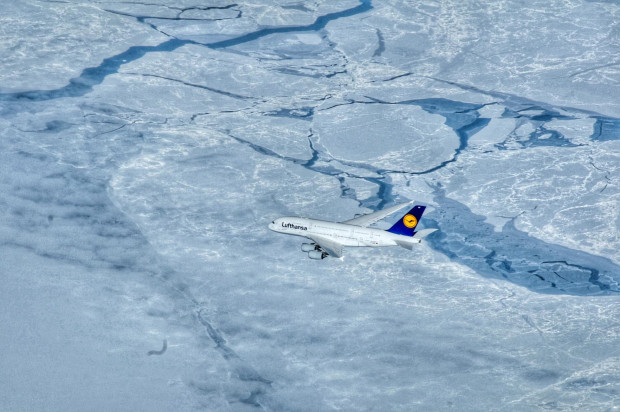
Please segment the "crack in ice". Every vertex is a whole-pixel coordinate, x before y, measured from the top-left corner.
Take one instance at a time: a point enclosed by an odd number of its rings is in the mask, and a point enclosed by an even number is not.
[[[455,261],[470,267],[480,274],[488,276],[500,276],[509,281],[529,288],[534,291],[544,293],[560,293],[576,295],[619,294],[618,281],[620,274],[620,267],[608,259],[581,251],[542,241],[516,229],[513,220],[507,222],[500,233],[495,232],[491,224],[485,222],[484,216],[474,214],[467,206],[447,197],[440,183],[433,186],[437,210],[430,213],[424,223],[439,230],[438,235],[428,237],[429,245]],[[568,270],[575,279],[568,279],[564,276],[559,276],[555,281],[543,275],[546,273],[550,275],[560,269]],[[552,264],[560,265],[559,269],[547,269]],[[543,282],[530,282],[533,276]],[[603,274],[609,283],[602,279]]]
[[[330,13],[317,17],[314,23],[307,25],[265,28],[225,40],[209,43],[202,43],[192,40],[187,40],[172,38],[156,46],[132,46],[120,54],[104,59],[100,65],[84,69],[79,76],[70,80],[68,85],[58,89],[48,90],[36,90],[8,93],[0,93],[0,101],[42,101],[70,97],[79,97],[91,92],[94,86],[101,84],[108,76],[118,73],[121,66],[139,59],[149,53],[158,52],[170,52],[187,45],[195,45],[207,47],[211,49],[221,49],[253,41],[272,34],[312,31],[317,31],[325,28],[328,23],[335,20],[352,16],[369,11],[373,8],[370,0],[360,0],[360,5],[342,11]]]

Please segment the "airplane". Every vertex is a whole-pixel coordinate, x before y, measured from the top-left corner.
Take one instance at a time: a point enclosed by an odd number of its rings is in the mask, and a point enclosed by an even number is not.
[[[284,217],[276,219],[269,224],[269,229],[275,232],[304,237],[310,239],[313,243],[302,243],[301,250],[308,253],[308,258],[320,260],[330,256],[340,259],[343,255],[343,247],[370,247],[399,246],[412,250],[414,244],[421,243],[421,239],[438,229],[431,229],[415,230],[426,208],[425,206],[419,205],[414,206],[388,230],[373,228],[368,227],[389,215],[407,206],[411,206],[415,202],[406,202],[369,214],[359,216],[343,222],[334,222],[298,217]]]

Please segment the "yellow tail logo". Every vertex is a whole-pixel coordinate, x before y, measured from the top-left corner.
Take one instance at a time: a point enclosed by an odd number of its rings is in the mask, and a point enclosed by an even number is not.
[[[414,228],[417,224],[418,222],[416,217],[410,214],[408,214],[403,217],[403,224],[408,228]]]

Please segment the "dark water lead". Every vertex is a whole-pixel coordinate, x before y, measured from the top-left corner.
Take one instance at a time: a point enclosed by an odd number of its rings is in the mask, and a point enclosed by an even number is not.
[[[439,231],[428,237],[427,242],[436,250],[446,255],[454,261],[469,267],[484,276],[504,279],[540,293],[579,295],[602,295],[619,293],[620,267],[607,258],[545,242],[517,229],[514,225],[514,219],[506,223],[501,232],[496,232],[491,224],[485,222],[485,216],[476,215],[465,205],[447,197],[441,185],[435,185],[434,190],[434,199],[438,206],[436,210],[425,216],[426,227],[438,227]]]
[[[44,101],[68,97],[79,97],[91,92],[94,86],[101,84],[109,75],[116,74],[122,65],[138,60],[148,53],[159,52],[171,52],[185,45],[192,44],[204,46],[213,49],[225,48],[253,41],[272,34],[321,30],[331,21],[352,16],[372,10],[371,0],[360,0],[360,5],[349,9],[320,16],[310,25],[265,28],[229,39],[216,42],[203,44],[195,41],[172,38],[156,46],[133,46],[121,53],[103,60],[100,65],[84,69],[79,76],[70,80],[68,85],[58,89],[50,90],[35,90],[0,94],[0,101]]]

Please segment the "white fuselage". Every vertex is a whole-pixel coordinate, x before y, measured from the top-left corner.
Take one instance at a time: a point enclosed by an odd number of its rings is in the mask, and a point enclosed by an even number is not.
[[[394,246],[398,245],[397,241],[406,242],[420,242],[411,237],[395,234],[379,229],[357,226],[348,224],[296,217],[283,217],[276,220],[269,225],[269,229],[281,233],[311,238],[312,235],[317,235],[329,238],[345,246],[356,247],[371,247]]]

